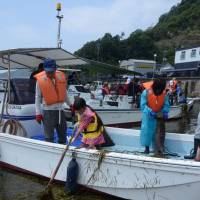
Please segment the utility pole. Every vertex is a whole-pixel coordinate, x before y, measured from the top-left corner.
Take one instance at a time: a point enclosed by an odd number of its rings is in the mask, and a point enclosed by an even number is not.
[[[97,45],[97,61],[100,61],[100,42],[98,42]]]
[[[153,74],[153,79],[155,75],[156,65],[156,60],[157,54],[154,54],[154,61]]]
[[[57,41],[57,47],[60,48],[61,48],[62,40],[60,37],[60,31],[61,33],[60,29],[61,31],[61,21],[63,17],[63,15],[60,15],[61,7],[61,3],[57,3],[56,9],[58,12],[57,16],[56,16],[58,20],[58,26]]]

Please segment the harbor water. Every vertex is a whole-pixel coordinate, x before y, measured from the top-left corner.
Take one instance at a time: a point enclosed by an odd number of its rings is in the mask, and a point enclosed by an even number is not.
[[[35,200],[39,199],[38,195],[44,190],[48,180],[43,180],[43,179],[10,170],[0,168],[0,200]],[[194,134],[195,126],[196,128],[197,116],[199,111],[200,103],[196,102],[192,110],[188,113],[187,113],[185,117],[181,119],[173,121],[166,122],[166,131],[168,132],[185,133]],[[87,200],[91,199],[102,200],[109,200],[113,199],[117,200],[118,198],[109,196],[92,191],[85,188],[81,188],[79,192],[75,195],[66,194],[64,191],[64,186],[59,184],[54,184],[53,187],[54,200]],[[136,127],[137,129],[140,127]]]

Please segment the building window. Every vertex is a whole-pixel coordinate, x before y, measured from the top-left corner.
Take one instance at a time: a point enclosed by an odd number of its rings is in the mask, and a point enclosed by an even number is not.
[[[196,49],[193,49],[191,52],[191,57],[196,57]]]
[[[180,57],[181,60],[184,60],[185,58],[185,56],[186,52],[184,51],[182,51]]]

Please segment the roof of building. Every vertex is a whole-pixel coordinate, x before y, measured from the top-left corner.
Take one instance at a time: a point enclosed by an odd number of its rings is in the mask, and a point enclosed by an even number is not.
[[[186,47],[176,48],[176,51],[180,51],[192,49],[200,47],[200,43],[199,45],[189,46],[191,47]]]
[[[132,59],[127,59],[129,60],[124,60],[120,61],[120,66],[125,66],[130,65],[136,63],[146,63],[155,64],[155,61],[153,60],[146,60]]]

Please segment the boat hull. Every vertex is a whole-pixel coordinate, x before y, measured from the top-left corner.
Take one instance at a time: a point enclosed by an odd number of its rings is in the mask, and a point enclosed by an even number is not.
[[[103,153],[97,150],[90,150],[82,148],[77,150],[75,147],[70,147],[55,178],[56,180],[65,182],[66,178],[67,167],[71,158],[73,152],[75,152],[80,171],[79,172],[78,183],[87,187],[112,195],[127,199],[142,200],[156,200],[165,199],[172,200],[177,199],[186,200],[190,199],[195,200],[199,199],[200,177],[200,162],[158,158],[132,154],[111,152]],[[56,144],[0,133],[0,164],[6,164],[31,173],[46,177],[50,177],[57,164],[65,146],[64,145]],[[134,139],[127,132],[128,130],[113,129],[110,131],[123,131],[125,136],[129,139]],[[188,136],[187,142],[191,142],[192,137]],[[115,138],[119,138],[118,134]],[[131,140],[131,143],[136,142]]]
[[[121,127],[128,127],[126,128],[133,126],[137,123],[140,123],[142,118],[142,112],[138,109],[96,109],[94,110],[98,113],[104,124],[104,125],[108,126]],[[178,105],[180,106],[172,106],[169,113],[169,120],[172,119],[177,119],[182,117],[183,115],[183,110],[182,105]],[[67,110],[66,108],[65,113],[68,119],[70,118],[71,112],[68,108]]]
[[[16,132],[15,134],[20,136],[31,137],[35,135],[36,134],[44,134],[43,125],[38,123],[35,119],[35,106],[34,104],[18,105],[13,104],[9,104],[8,107],[8,111],[3,113],[2,120],[2,124],[5,124],[7,120],[12,119],[17,120],[18,123],[25,129],[26,133],[22,133],[22,131],[20,127],[18,127],[16,128]],[[11,126],[7,126],[6,131],[4,132],[8,132],[10,127]],[[2,127],[4,126],[1,126],[0,131],[2,131]]]

